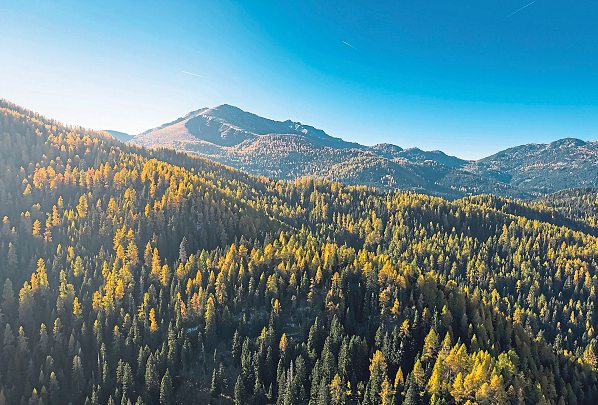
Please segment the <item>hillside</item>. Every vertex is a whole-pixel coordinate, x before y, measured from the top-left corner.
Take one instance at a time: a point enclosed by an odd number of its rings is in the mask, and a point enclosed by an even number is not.
[[[106,132],[118,140],[122,142],[126,142],[130,141],[135,137],[133,136],[123,132],[112,130],[108,130],[104,131]]]
[[[510,200],[476,196],[453,201],[411,192],[389,191],[310,178],[280,181],[250,175],[195,156],[166,149],[149,150],[117,141],[106,133],[66,126],[4,101],[0,101],[0,277],[0,403],[170,404],[174,403],[257,404],[577,403],[590,405],[598,400],[598,371],[595,304],[598,260],[598,239],[576,223],[555,222],[530,202],[522,209]],[[231,127],[224,142],[247,142],[252,135]],[[312,131],[324,143],[338,143]]]
[[[538,200],[539,204],[545,205],[550,207],[562,215],[572,220],[584,223],[594,229],[595,233],[598,234],[598,188],[588,188],[586,189],[570,189],[548,195]]]
[[[535,190],[541,194],[551,193],[566,188],[594,187],[598,186],[598,142],[586,142],[572,138],[566,138],[547,144],[530,144],[507,149],[496,154],[472,163],[468,169],[473,172],[486,177],[492,177],[518,188]]]
[[[270,120],[229,105],[223,105],[213,108],[202,108],[172,122],[144,132],[134,137],[130,142],[147,147],[165,147],[193,153],[251,173],[279,179],[293,179],[303,176],[315,176],[354,185],[366,185],[389,190],[396,189],[411,190],[450,198],[489,193],[508,197],[531,198],[572,187],[598,187],[598,142],[586,142],[569,138],[554,142],[548,145],[536,144],[518,146],[477,161],[469,161],[446,155],[441,151],[426,151],[416,148],[404,149],[396,145],[384,144],[365,146],[335,138],[316,128],[296,122]]]

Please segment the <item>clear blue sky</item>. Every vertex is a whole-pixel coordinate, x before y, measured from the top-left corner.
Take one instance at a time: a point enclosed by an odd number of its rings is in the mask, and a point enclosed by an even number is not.
[[[135,133],[171,120],[199,107],[228,103],[267,117],[284,120],[288,118],[320,127],[332,135],[366,144],[389,142],[402,146],[438,149],[466,158],[480,157],[512,145],[531,142],[546,142],[568,136],[590,140],[598,138],[598,5],[597,1],[518,0],[350,2],[346,1],[210,1],[200,2],[0,1],[0,96],[65,122],[101,129],[109,128]]]

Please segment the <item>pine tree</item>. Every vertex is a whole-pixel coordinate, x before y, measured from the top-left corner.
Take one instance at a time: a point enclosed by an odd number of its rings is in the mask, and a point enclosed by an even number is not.
[[[179,248],[179,258],[180,262],[184,264],[186,263],[188,258],[187,253],[187,240],[184,236],[180,243]]]
[[[385,400],[382,396],[383,392],[383,386],[387,385],[387,391],[389,386],[387,371],[387,365],[384,357],[381,351],[377,350],[373,355],[370,364],[370,378],[366,388],[366,394],[363,400],[370,404],[377,404],[382,402]],[[389,392],[385,392],[384,395],[389,395]]]
[[[427,361],[434,358],[437,352],[439,345],[439,339],[438,335],[432,327],[424,340],[424,344],[422,352],[422,358],[421,356],[422,361]]]
[[[279,349],[282,357],[286,353],[287,345],[288,344],[287,341],[286,333],[283,333],[280,340],[279,345]]]
[[[218,370],[215,366],[212,373],[210,389],[210,393],[213,398],[216,398],[220,396],[221,390],[221,384],[220,377],[218,373]]]
[[[77,393],[81,392],[84,384],[84,373],[82,364],[81,359],[78,355],[75,355],[72,362],[72,380]]]
[[[2,297],[2,305],[1,307],[5,315],[9,318],[14,314],[15,298],[13,287],[11,280],[7,278],[4,283]]]
[[[160,405],[169,405],[173,403],[173,391],[172,380],[168,369],[167,368],[161,381],[160,388]]]
[[[406,384],[406,389],[405,398],[402,405],[416,405],[420,403],[419,397],[419,393],[415,383],[413,381],[412,374],[409,374]]]
[[[242,341],[238,329],[236,329],[234,334],[233,336],[231,352],[233,358],[236,363],[236,364],[240,364],[242,349]]]
[[[344,404],[346,400],[346,396],[342,381],[341,381],[340,377],[337,373],[332,380],[330,384],[330,394],[331,404],[336,405],[340,405]]]
[[[153,354],[150,354],[147,360],[146,366],[145,377],[145,387],[147,398],[154,398],[158,392],[157,393],[158,389],[159,379],[156,361]]]
[[[216,319],[216,313],[214,300],[213,296],[210,295],[207,302],[206,307],[204,318],[205,320],[205,331],[206,343],[210,348],[215,342],[217,332]]]
[[[433,368],[432,373],[428,381],[427,388],[429,393],[433,395],[440,396],[443,386],[443,375],[442,370],[444,358],[439,357],[435,363]]]
[[[420,389],[424,387],[426,382],[425,375],[425,371],[420,360],[421,359],[417,359],[414,365],[413,372],[412,370],[413,380],[414,382]]]
[[[234,389],[234,404],[237,405],[242,405],[245,403],[246,397],[246,391],[245,387],[243,383],[243,380],[240,375],[237,378]]]

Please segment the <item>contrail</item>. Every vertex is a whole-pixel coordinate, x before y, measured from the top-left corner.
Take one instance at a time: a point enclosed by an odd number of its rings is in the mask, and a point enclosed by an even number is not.
[[[355,47],[349,43],[345,41],[341,41],[342,43],[349,47],[353,49],[355,49]]]
[[[516,14],[530,6],[536,2],[536,0],[533,1],[521,7],[508,15],[507,17],[510,17]]]
[[[203,78],[204,76],[198,74],[183,70],[180,71],[180,72],[185,74],[197,77],[201,77]]]

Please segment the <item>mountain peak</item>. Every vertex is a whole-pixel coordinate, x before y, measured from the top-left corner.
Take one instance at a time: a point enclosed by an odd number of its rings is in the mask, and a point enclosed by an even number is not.
[[[212,116],[224,119],[229,119],[240,116],[245,115],[254,115],[243,110],[238,107],[228,104],[222,104],[214,107],[210,107],[198,110],[201,115],[208,116]]]
[[[122,142],[127,142],[134,138],[134,136],[120,131],[112,130],[104,130],[104,132],[106,132],[116,139]]]
[[[206,112],[208,111],[213,112],[241,112],[246,113],[246,112],[238,107],[228,104],[224,103],[226,104],[221,104],[214,107],[208,108]]]
[[[560,139],[558,140],[550,143],[550,146],[559,148],[560,147],[580,147],[586,145],[586,142],[580,139],[576,138],[569,137],[567,138]]]
[[[243,143],[257,141],[261,136],[272,135],[289,135],[303,138],[317,147],[328,147],[344,149],[365,149],[361,145],[330,136],[325,131],[292,120],[278,121],[262,117],[229,104],[222,104],[217,106],[195,110],[176,120],[153,129],[143,132],[136,137],[135,141],[141,145],[148,146],[158,144],[169,146],[207,142],[217,147],[236,147]]]
[[[217,109],[230,109],[241,110],[239,107],[226,103],[224,103],[212,108]]]

